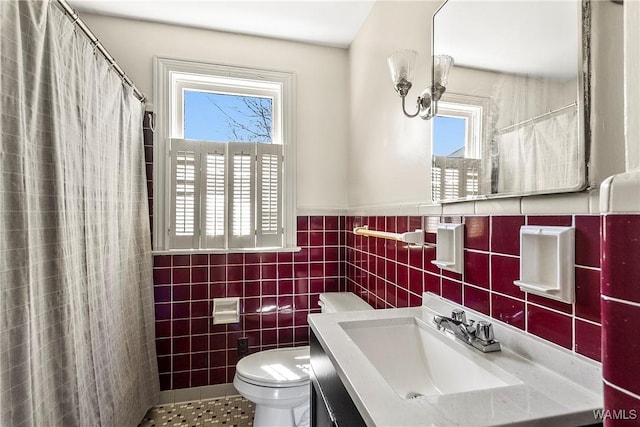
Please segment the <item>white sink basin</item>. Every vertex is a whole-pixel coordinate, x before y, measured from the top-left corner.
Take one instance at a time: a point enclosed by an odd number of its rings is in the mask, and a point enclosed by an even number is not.
[[[522,383],[520,380],[488,361],[487,356],[471,348],[465,348],[465,344],[453,341],[434,328],[413,317],[341,322],[339,324],[368,360],[397,394],[406,399],[452,394],[503,387]]]

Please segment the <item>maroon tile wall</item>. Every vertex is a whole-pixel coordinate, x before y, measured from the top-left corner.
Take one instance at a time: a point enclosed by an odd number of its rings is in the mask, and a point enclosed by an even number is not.
[[[640,414],[640,342],[636,336],[640,326],[640,215],[605,215],[603,220],[602,297],[601,306],[603,322],[602,336],[603,350],[603,374],[605,385],[605,408],[630,419],[605,419],[606,426],[628,425],[637,425]],[[591,314],[595,313],[595,307],[587,306],[583,308]],[[630,418],[633,409],[635,418]]]
[[[249,351],[254,352],[272,348],[304,345],[308,344],[307,315],[320,310],[317,304],[320,292],[344,290],[344,244],[343,240],[344,217],[332,216],[302,216],[297,218],[297,241],[302,250],[293,253],[280,252],[214,254],[154,255],[154,277],[156,343],[161,389],[166,390],[232,382],[238,357],[236,350],[238,338],[248,337]],[[218,297],[240,297],[241,316],[239,324],[212,325],[212,300]],[[153,134],[150,124],[151,113],[147,112],[143,122],[150,218],[152,223],[153,187]]]
[[[156,324],[156,339],[161,386],[164,390],[232,382],[238,357],[236,350],[238,338],[248,337],[250,353],[267,349],[308,344],[307,315],[312,312],[319,312],[318,301],[319,293],[344,290],[344,276],[342,272],[343,248],[340,230],[344,228],[344,219],[336,216],[298,217],[298,240],[302,249],[296,253],[280,252],[173,255],[154,255],[154,281]],[[212,325],[212,300],[218,297],[240,297],[241,315],[239,324]]]
[[[585,356],[599,361],[601,321],[600,304],[600,244],[601,216],[563,215],[559,216],[476,216],[452,217],[348,217],[345,229],[347,290],[356,293],[376,308],[419,306],[422,291],[430,291],[488,315]],[[576,303],[567,304],[524,293],[512,282],[519,278],[519,229],[524,224],[539,225],[576,225]],[[355,226],[366,225],[382,231],[404,232],[418,228],[427,229],[427,242],[435,242],[435,224],[442,222],[465,222],[465,267],[463,275],[440,270],[430,262],[435,256],[435,247],[410,247],[403,243],[359,236],[349,232]]]

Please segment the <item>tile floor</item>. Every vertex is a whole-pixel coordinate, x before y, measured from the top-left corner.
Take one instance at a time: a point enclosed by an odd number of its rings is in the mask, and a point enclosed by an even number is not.
[[[221,398],[161,405],[156,406],[150,409],[138,427],[182,426],[227,426],[248,427],[252,426],[255,409],[254,404],[239,396],[230,396]]]

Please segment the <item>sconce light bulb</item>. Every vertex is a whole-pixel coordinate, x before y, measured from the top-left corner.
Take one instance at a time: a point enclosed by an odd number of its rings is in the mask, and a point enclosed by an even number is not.
[[[433,57],[433,68],[434,76],[433,80],[435,85],[446,87],[448,82],[448,78],[451,68],[453,67],[454,61],[452,57],[447,55],[437,55]]]
[[[415,64],[417,53],[415,50],[405,49],[394,52],[387,60],[392,81],[393,81],[394,85],[398,85],[403,80],[409,82],[413,81],[414,76]]]

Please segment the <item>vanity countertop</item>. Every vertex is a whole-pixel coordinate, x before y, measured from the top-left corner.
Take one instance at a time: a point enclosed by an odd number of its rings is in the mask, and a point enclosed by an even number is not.
[[[591,360],[483,315],[426,292],[421,307],[310,315],[309,324],[335,368],[346,389],[368,426],[456,426],[537,425],[551,426],[588,425],[601,421],[594,418],[594,411],[603,407],[601,365]],[[517,378],[522,383],[491,389],[407,399],[396,393],[346,333],[340,322],[361,321],[413,317],[431,326],[434,314],[448,315],[453,308],[463,308],[471,319],[493,322],[496,339],[502,343],[502,351],[484,354],[461,342],[452,339],[453,344],[463,354],[480,355]],[[402,349],[397,349],[399,364],[402,358]]]

